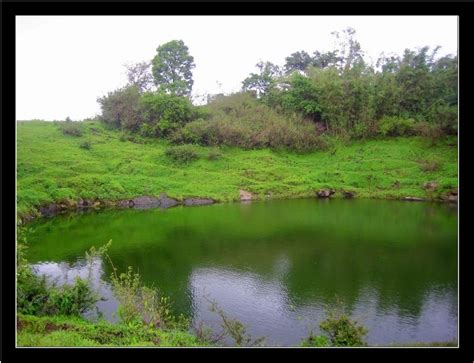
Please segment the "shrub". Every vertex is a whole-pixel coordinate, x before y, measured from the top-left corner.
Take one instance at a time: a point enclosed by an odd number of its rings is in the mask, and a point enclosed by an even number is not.
[[[113,128],[119,128],[136,131],[141,123],[143,112],[140,102],[140,93],[137,87],[133,86],[128,86],[109,93],[105,96],[97,100],[101,106],[102,112],[99,120]]]
[[[337,309],[329,310],[327,319],[320,324],[320,328],[326,333],[332,346],[340,347],[355,346],[365,346],[364,336],[367,334],[367,329],[362,326],[358,326],[356,322],[352,320],[342,311]]]
[[[221,326],[223,330],[222,329],[221,337],[228,336],[232,338],[237,346],[241,347],[244,346],[262,346],[265,340],[265,337],[261,337],[253,339],[251,335],[247,333],[247,329],[245,325],[237,319],[233,319],[227,316],[223,310],[219,308],[215,302],[211,302],[210,311],[218,314],[222,320]]]
[[[231,96],[218,98],[209,105],[214,113],[211,120],[197,120],[189,123],[172,135],[171,140],[174,144],[190,143],[213,146],[221,145],[242,147],[246,149],[259,148],[286,149],[301,152],[308,152],[327,148],[325,141],[318,133],[314,123],[303,119],[297,115],[280,115],[264,104],[259,103],[254,98],[246,94],[236,94]]]
[[[17,309],[19,313],[34,315],[79,315],[92,308],[98,300],[97,296],[90,287],[89,281],[83,280],[78,277],[73,285],[67,285],[57,286],[54,284],[48,285],[47,281],[45,276],[41,277],[34,274],[28,262],[25,257],[26,249],[27,248],[24,228],[19,227],[17,231],[18,240],[17,249]]]
[[[89,141],[85,141],[83,142],[78,146],[83,149],[90,150],[91,148],[91,143]]]
[[[320,327],[326,334],[326,336],[322,335],[316,336],[311,332],[309,337],[305,339],[301,342],[301,346],[305,346],[324,347],[328,346],[339,347],[350,347],[365,346],[367,345],[364,338],[368,331],[365,327],[359,325],[347,315],[345,313],[341,302],[337,301],[335,307],[326,310],[327,319],[320,323]]]
[[[149,136],[157,136],[166,137],[173,131],[191,121],[196,117],[196,113],[194,107],[188,98],[164,93],[155,93],[149,92],[142,95],[140,99],[140,104],[143,111],[142,118],[144,123],[148,124],[153,129],[153,135]]]
[[[213,161],[220,159],[223,155],[220,151],[216,150],[213,150],[209,152],[208,156],[208,160]]]
[[[441,166],[441,162],[437,160],[431,159],[425,159],[419,161],[420,167],[421,170],[425,172],[433,172],[439,170]]]
[[[414,130],[415,134],[423,137],[428,139],[431,143],[432,145],[434,144],[441,139],[442,139],[445,134],[441,126],[431,123],[424,121],[420,121],[415,125]]]
[[[58,122],[60,130],[61,130],[64,135],[68,135],[80,137],[83,133],[83,126],[82,122],[65,121],[63,122]]]
[[[172,161],[179,164],[186,164],[196,160],[199,158],[199,154],[197,152],[195,148],[190,145],[182,145],[178,146],[174,146],[169,148],[165,151],[165,155]]]
[[[118,314],[121,321],[131,326],[143,324],[152,327],[159,328],[177,328],[186,329],[190,323],[182,315],[176,318],[172,315],[170,301],[168,297],[161,295],[157,289],[144,286],[138,273],[134,273],[130,266],[126,273],[118,274],[114,266],[114,271],[111,277],[113,292],[120,304]]]
[[[310,336],[302,341],[301,344],[302,347],[328,347],[330,346],[330,342],[328,338],[326,336],[322,335],[314,336],[311,334]]]
[[[379,133],[383,136],[411,136],[415,135],[415,119],[408,119],[397,117],[391,116],[382,118],[379,122]]]
[[[452,106],[448,105],[444,102],[437,102],[431,107],[429,109],[426,115],[426,119],[432,124],[438,126],[445,134],[452,135],[457,135],[458,111],[457,106]]]

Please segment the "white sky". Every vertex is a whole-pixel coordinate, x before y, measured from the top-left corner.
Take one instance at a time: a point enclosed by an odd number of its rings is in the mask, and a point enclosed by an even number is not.
[[[405,48],[442,45],[439,56],[457,53],[457,16],[452,16],[16,16],[16,120],[38,119],[61,120],[68,116],[75,120],[91,117],[101,112],[96,98],[127,84],[124,63],[148,61],[153,58],[159,45],[174,39],[181,39],[187,45],[196,65],[193,71],[194,84],[193,95],[234,92],[240,89],[242,81],[252,72],[256,71],[256,63],[261,60],[283,65],[287,56],[296,51],[304,50],[311,54],[316,50],[325,51],[334,49],[334,38],[329,34],[333,31],[340,31],[349,26],[356,30],[356,37],[369,59],[375,62],[381,52],[402,54]]]

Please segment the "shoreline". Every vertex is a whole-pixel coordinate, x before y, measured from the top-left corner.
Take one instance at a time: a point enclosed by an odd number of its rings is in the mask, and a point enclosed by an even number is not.
[[[444,198],[423,198],[407,196],[403,197],[359,197],[352,194],[348,195],[344,190],[340,191],[332,191],[324,196],[317,196],[322,191],[314,192],[310,195],[303,195],[295,197],[284,196],[280,197],[271,195],[264,198],[248,198],[248,196],[239,200],[234,200],[225,202],[206,197],[192,197],[181,199],[170,198],[166,193],[161,193],[159,197],[146,195],[137,196],[132,198],[115,200],[97,199],[84,200],[80,199],[76,201],[72,200],[60,201],[45,204],[37,208],[32,212],[24,214],[17,214],[17,223],[24,225],[43,219],[83,211],[97,211],[131,209],[168,209],[177,206],[182,206],[186,207],[228,203],[247,203],[274,200],[317,199],[363,199],[414,202],[425,202],[455,204],[457,205],[457,191],[451,192]]]

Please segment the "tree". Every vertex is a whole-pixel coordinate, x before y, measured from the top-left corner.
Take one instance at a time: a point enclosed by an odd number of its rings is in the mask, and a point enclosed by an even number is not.
[[[356,31],[352,28],[348,27],[342,31],[342,34],[337,31],[330,33],[335,37],[337,42],[340,49],[335,51],[339,54],[338,58],[339,64],[340,69],[345,72],[359,64],[364,63],[363,54],[360,43],[355,39],[355,35]]]
[[[298,51],[300,52],[296,52],[285,58],[286,63],[284,67],[285,71],[287,74],[292,72],[296,70],[303,71],[312,63],[312,59],[310,55],[304,51]]]
[[[126,65],[128,82],[128,86],[136,86],[141,93],[146,92],[152,90],[154,82],[153,81],[153,76],[150,71],[151,63],[149,62],[138,62],[140,63],[130,64]]]
[[[152,72],[156,85],[160,91],[173,95],[189,97],[191,93],[193,84],[192,74],[192,70],[195,66],[193,57],[189,54],[188,49],[182,40],[174,40],[157,47],[157,54],[152,61]]]
[[[266,95],[275,84],[278,77],[280,77],[282,72],[278,66],[270,62],[260,62],[255,66],[259,69],[259,73],[252,73],[242,82],[244,91],[253,90],[257,92],[257,96],[261,97]]]
[[[313,57],[311,63],[314,67],[323,69],[327,67],[334,67],[341,62],[341,58],[337,56],[337,51],[330,51],[325,53],[321,53],[318,51],[313,52]]]
[[[142,111],[140,103],[140,93],[137,87],[133,86],[128,86],[109,93],[105,96],[97,100],[101,106],[102,114],[100,117],[103,122],[113,127],[127,129],[132,131],[137,130],[141,122],[141,117]]]

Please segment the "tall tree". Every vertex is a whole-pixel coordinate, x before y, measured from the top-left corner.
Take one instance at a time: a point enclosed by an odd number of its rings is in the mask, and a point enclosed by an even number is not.
[[[296,70],[303,71],[312,63],[312,59],[310,55],[306,52],[303,50],[304,51],[300,51],[293,53],[289,56],[285,58],[286,63],[284,67],[285,71],[287,74],[292,72]]]
[[[174,40],[157,47],[157,54],[152,61],[152,73],[156,84],[159,90],[171,94],[179,96],[185,96],[190,97],[193,84],[192,74],[192,70],[195,66],[194,59],[189,53],[188,48],[182,40]]]
[[[149,91],[153,88],[154,81],[153,80],[153,76],[150,69],[152,64],[149,62],[140,62],[133,64],[127,64],[126,67],[127,71],[128,85],[137,87],[141,93]]]
[[[244,91],[252,90],[256,91],[259,97],[265,96],[275,84],[278,77],[280,77],[282,73],[279,67],[273,63],[266,61],[268,62],[260,62],[255,66],[259,69],[259,73],[252,73],[242,82]]]

